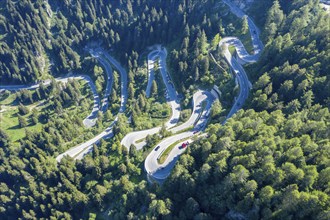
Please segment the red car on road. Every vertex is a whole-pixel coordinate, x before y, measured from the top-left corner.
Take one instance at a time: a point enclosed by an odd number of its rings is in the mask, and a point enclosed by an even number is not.
[[[182,143],[181,148],[181,149],[186,148],[189,144],[189,142],[185,142],[187,143]]]

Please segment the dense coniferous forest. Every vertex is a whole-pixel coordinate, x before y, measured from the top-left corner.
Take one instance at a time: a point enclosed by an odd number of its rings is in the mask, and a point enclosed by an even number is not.
[[[222,37],[243,33],[243,22],[233,16],[221,1],[205,0],[164,0],[76,1],[6,0],[0,2],[0,74],[1,84],[30,84],[40,80],[73,72],[89,74],[100,84],[97,88],[102,89],[104,82],[96,60],[83,48],[90,43],[99,44],[113,53],[128,71],[129,105],[128,111],[132,113],[132,127],[142,127],[139,117],[145,113],[151,114],[161,109],[168,115],[166,107],[152,102],[164,95],[164,89],[157,79],[153,84],[151,100],[146,99],[142,86],[145,81],[140,69],[148,46],[158,44],[168,46],[168,63],[177,88],[184,96],[182,104],[187,107],[194,86],[208,87],[218,83],[224,98],[214,104],[211,114],[212,120],[207,130],[208,136],[193,143],[181,157],[167,180],[162,184],[152,184],[147,181],[143,166],[144,160],[150,148],[138,151],[132,146],[129,151],[119,143],[124,135],[131,130],[125,115],[120,115],[114,129],[115,137],[101,142],[92,152],[81,160],[65,158],[58,164],[54,158],[69,147],[63,144],[83,135],[92,136],[91,132],[85,134],[80,130],[81,118],[65,114],[65,109],[74,104],[87,106],[75,81],[62,86],[53,81],[49,87],[41,87],[34,93],[24,90],[17,93],[20,126],[25,127],[27,123],[24,116],[30,112],[24,105],[46,98],[51,104],[51,108],[61,117],[57,118],[33,112],[30,120],[32,124],[45,119],[43,131],[37,134],[26,131],[26,137],[14,144],[4,129],[0,129],[0,219],[219,219],[330,219],[330,213],[330,57],[330,16],[318,6],[318,0],[279,1],[275,0],[255,1],[248,10],[262,30],[262,36],[265,48],[258,62],[247,66],[247,71],[253,87],[243,109],[223,125],[222,122],[233,98],[230,94],[236,91],[228,88],[234,83],[230,77],[228,68],[223,59],[219,61],[223,68],[219,68],[210,60],[209,51],[219,50],[217,43]],[[148,137],[149,148],[157,143],[157,137]],[[109,110],[104,116],[104,121],[110,121],[112,115]]]
[[[258,110],[271,110],[282,109],[286,113],[293,113],[301,109],[310,108],[312,104],[320,104],[326,107],[330,108],[330,81],[329,77],[330,67],[329,61],[330,57],[329,19],[329,15],[321,9],[313,4],[313,1],[297,1],[285,8],[286,14],[278,2],[275,2],[269,11],[266,21],[264,31],[264,40],[267,44],[263,55],[258,63],[252,71],[255,72],[256,82],[254,88],[254,92],[251,104]]]
[[[21,83],[30,83],[50,72],[54,75],[62,74],[72,70],[79,70],[84,63],[84,52],[81,46],[93,41],[101,42],[106,48],[110,48],[121,57],[123,62],[127,62],[127,57],[134,51],[143,51],[148,46],[158,43],[169,43],[181,38],[181,30],[188,29],[192,26],[195,31],[186,33],[186,36],[194,40],[198,37],[202,38],[205,44],[206,37],[204,32],[218,31],[219,16],[212,19],[218,22],[211,22],[206,13],[214,5],[212,1],[201,2],[197,1],[158,1],[132,0],[118,1],[109,3],[103,0],[91,1],[20,1],[16,3],[10,0],[1,2],[2,11],[0,31],[2,35],[1,44],[1,74],[2,82]],[[136,60],[132,60],[128,68],[137,67]]]

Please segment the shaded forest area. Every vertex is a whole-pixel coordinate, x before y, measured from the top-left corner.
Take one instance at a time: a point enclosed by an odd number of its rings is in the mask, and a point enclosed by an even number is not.
[[[206,17],[206,12],[214,5],[212,1],[201,2],[197,1],[155,1],[137,0],[117,1],[109,3],[103,0],[89,1],[29,1],[25,0],[16,2],[8,0],[0,2],[1,11],[0,22],[0,58],[1,62],[0,66],[1,82],[14,84],[35,82],[48,74],[57,75],[64,74],[70,71],[80,71],[85,61],[86,53],[83,49],[86,44],[94,41],[101,42],[104,47],[110,49],[120,57],[122,62],[131,70],[137,67],[137,60],[126,59],[135,51],[144,51],[146,47],[158,43],[166,44],[181,38],[181,30],[186,26],[193,26],[197,29],[192,37],[196,38],[203,30],[210,33],[216,24],[210,22],[210,18]],[[203,25],[195,25],[200,23]]]
[[[120,145],[120,140],[129,129],[126,125],[127,117],[121,116],[114,130],[117,135],[109,141],[102,141],[98,147],[94,147],[93,153],[80,161],[66,158],[57,164],[53,155],[54,147],[47,148],[48,134],[42,135],[44,141],[33,141],[33,135],[21,142],[21,147],[13,147],[4,131],[0,130],[0,219],[38,219],[42,218],[67,219],[240,219],[330,219],[330,166],[329,59],[329,16],[319,8],[315,0],[271,1],[256,1],[251,10],[261,9],[256,15],[265,18],[263,32],[265,49],[260,61],[256,64],[248,66],[249,77],[253,79],[253,89],[245,109],[240,111],[223,126],[219,122],[209,126],[207,137],[192,144],[181,158],[170,176],[163,185],[147,184],[143,168],[144,157],[149,153],[131,148],[129,152]],[[229,34],[228,29],[221,34],[219,18],[209,18],[203,14],[213,7],[214,1],[148,1],[138,0],[118,1],[108,4],[101,0],[87,1],[52,1],[50,6],[44,1],[19,1],[15,3],[9,0],[1,2],[0,32],[1,36],[0,65],[0,76],[5,82],[22,83],[31,82],[49,74],[48,66],[54,76],[84,66],[84,52],[81,46],[91,41],[101,41],[106,48],[111,48],[128,66],[130,83],[135,84],[134,72],[139,55],[135,52],[144,50],[146,46],[156,43],[167,43],[179,39],[181,48],[169,55],[178,61],[176,74],[184,79],[183,73],[189,75],[187,85],[196,79],[215,74],[206,65],[205,45],[218,31],[222,36]],[[218,121],[221,114],[221,106],[218,102],[212,113],[212,121]],[[199,57],[200,64],[190,65],[194,60],[194,56]],[[185,62],[185,54],[193,57]]]

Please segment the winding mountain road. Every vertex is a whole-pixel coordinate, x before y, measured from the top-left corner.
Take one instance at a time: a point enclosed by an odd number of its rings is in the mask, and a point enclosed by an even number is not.
[[[243,105],[248,96],[250,90],[252,86],[248,79],[247,74],[241,64],[257,62],[263,49],[263,45],[259,37],[260,32],[256,25],[253,22],[251,18],[247,17],[250,34],[254,50],[254,54],[249,54],[242,43],[238,38],[234,37],[226,37],[222,39],[219,43],[219,48],[224,48],[223,54],[226,60],[230,66],[234,73],[238,81],[240,87],[240,91],[238,96],[235,101],[235,102],[227,116],[227,119],[237,112]],[[237,17],[242,18],[247,15],[240,9],[231,2],[227,0],[223,0],[224,3],[229,6],[230,9]],[[230,44],[235,47],[237,54],[237,58],[232,56],[228,48]]]
[[[121,89],[121,102],[120,106],[119,113],[123,113],[125,110],[128,97],[127,84],[127,78],[128,76],[126,70],[122,67],[118,61],[111,56],[108,52],[101,48],[98,48],[99,52],[103,54],[108,61],[113,65],[115,69],[119,71],[120,75]]]
[[[157,181],[161,181],[170,175],[170,173],[180,155],[187,149],[185,148],[181,148],[182,143],[187,142],[192,143],[194,140],[193,136],[198,137],[200,132],[204,131],[210,114],[209,113],[215,98],[209,91],[205,91],[199,90],[194,95],[193,100],[193,111],[190,119],[182,125],[177,127],[177,131],[182,131],[193,126],[193,128],[187,131],[174,135],[163,140],[155,147],[147,157],[144,164],[149,180],[152,179]],[[160,164],[158,160],[166,149],[173,144],[175,144],[174,148],[171,150],[164,163]],[[203,106],[204,101],[205,105]],[[176,142],[180,142],[176,144]]]
[[[113,71],[111,66],[109,62],[102,56],[102,53],[98,53],[91,49],[89,52],[95,58],[104,66],[107,77],[106,89],[105,90],[104,95],[101,101],[101,106],[100,110],[104,113],[107,109],[109,104],[109,98],[111,91],[113,82],[113,78],[112,75]]]
[[[193,95],[193,109],[192,114],[186,122],[177,126],[181,110],[178,94],[173,85],[167,72],[166,65],[166,61],[167,53],[166,49],[160,46],[156,46],[156,48],[148,54],[148,82],[146,90],[147,97],[149,97],[154,76],[154,70],[155,62],[158,62],[159,69],[168,94],[167,103],[172,107],[172,113],[171,117],[165,124],[166,129],[174,133],[172,136],[165,139],[158,143],[147,157],[144,164],[149,180],[163,181],[170,173],[180,155],[187,149],[181,148],[181,144],[188,141],[192,142],[197,138],[205,135],[200,133],[205,130],[210,115],[210,111],[215,98],[209,91],[199,90]],[[259,38],[260,31],[249,17],[247,17],[252,42],[254,50],[254,54],[249,54],[240,40],[235,37],[227,37],[222,39],[219,43],[219,48],[223,48],[223,55],[233,71],[236,78],[239,84],[240,92],[227,116],[226,120],[238,111],[243,105],[248,96],[251,85],[242,64],[255,62],[258,60],[263,49],[263,45]],[[94,84],[88,76],[72,76],[65,78],[58,78],[57,81],[67,82],[70,77],[74,79],[83,79],[88,82],[94,95],[94,104],[92,112],[84,121],[85,126],[92,126],[96,119],[98,110],[106,111],[109,104],[108,98],[111,92],[113,80],[112,73],[112,66],[120,72],[121,90],[121,102],[119,114],[125,111],[127,100],[127,72],[114,58],[101,48],[90,49],[90,53],[105,67],[108,80],[102,102],[102,106]],[[56,159],[59,163],[64,156],[69,156],[76,159],[80,159],[93,149],[93,144],[97,144],[103,138],[113,137],[113,126],[118,120],[118,115],[108,128],[93,138],[83,143],[78,145],[59,155]],[[161,130],[160,126],[149,130],[131,132],[122,139],[121,144],[128,148],[133,144],[140,150],[146,144],[143,140],[147,135],[156,134]],[[229,7],[231,11],[240,18],[246,17],[245,13],[228,0],[222,0]],[[9,90],[32,89],[39,88],[38,84],[27,86],[0,86],[0,90],[5,89]],[[175,144],[174,148],[170,151],[163,164],[159,164],[158,160],[167,148]],[[236,57],[232,56],[228,49],[229,44],[234,46],[237,53]],[[50,80],[46,80],[44,84],[50,84]]]
[[[55,78],[55,81],[63,83],[67,83],[70,80],[83,80],[87,82],[93,94],[93,107],[91,112],[83,121],[84,126],[88,128],[93,126],[97,117],[99,109],[100,103],[100,99],[96,89],[96,87],[91,78],[87,75],[77,75],[69,74],[67,75],[68,76]],[[28,90],[34,90],[40,87],[41,83],[35,83],[37,84],[29,85],[19,85],[1,86],[0,84],[0,90],[17,91],[25,89]],[[42,81],[42,84],[46,86],[51,84],[52,81],[49,79]]]
[[[242,64],[255,62],[258,60],[263,49],[263,45],[259,37],[260,31],[249,17],[247,18],[254,51],[252,55],[248,53],[240,40],[235,37],[227,37],[222,39],[219,43],[219,48],[224,48],[223,54],[226,60],[234,72],[234,76],[236,77],[239,84],[240,90],[239,94],[235,101],[235,102],[227,116],[225,121],[238,111],[243,105],[248,96],[250,90],[252,86],[242,65]],[[186,148],[181,148],[182,143],[187,142],[191,142],[195,139],[192,138],[194,131],[188,131],[167,138],[159,143],[147,157],[145,161],[145,169],[147,172],[148,180],[161,182],[168,177],[175,164],[176,161]],[[212,101],[208,101],[206,107],[197,123],[196,128],[200,127],[205,128],[210,110]],[[244,12],[237,7],[231,2],[227,0],[223,0],[224,3],[228,5],[231,11],[240,18],[247,16]],[[168,147],[176,143],[177,143],[171,151],[163,164],[159,164],[158,160],[166,149]],[[228,49],[229,44],[235,47],[237,54],[237,58],[232,56]],[[191,115],[191,120],[194,121],[197,113],[196,114],[195,105],[192,117]]]
[[[102,132],[91,139],[70,149],[63,153],[57,156],[56,159],[59,163],[64,156],[69,156],[76,159],[81,159],[88,153],[93,149],[93,145],[99,143],[101,139],[111,138],[113,135],[113,127],[115,123],[117,123],[118,119],[118,114],[115,119],[110,125],[108,128],[107,128]],[[101,48],[97,48],[96,50],[92,52],[95,56],[102,57],[104,56],[107,61],[103,61],[105,62],[109,62],[118,70],[120,74],[121,84],[121,103],[119,111],[119,114],[124,112],[126,108],[127,98],[127,73],[125,69],[120,65],[118,61],[117,61],[105,51]],[[104,105],[108,105],[107,103]],[[108,102],[108,100],[105,101]]]
[[[88,116],[82,121],[86,127],[90,127],[94,126],[97,119],[98,111],[101,110],[104,112],[107,110],[109,103],[109,98],[108,98],[111,93],[113,73],[111,65],[120,72],[121,86],[121,103],[119,113],[123,113],[126,109],[127,97],[127,73],[125,69],[120,65],[118,61],[111,56],[104,50],[101,48],[97,48],[95,49],[91,49],[89,50],[93,57],[97,58],[99,61],[105,68],[107,76],[107,83],[101,106],[100,98],[97,92],[96,87],[92,80],[89,76],[85,75],[73,75],[71,74],[64,77],[61,77],[54,79],[58,82],[67,83],[70,79],[75,80],[85,80],[89,85],[93,93],[94,101],[93,109],[89,116]],[[111,123],[109,127],[102,132],[91,139],[70,149],[59,155],[55,158],[59,163],[64,156],[69,156],[76,159],[82,159],[84,155],[92,150],[93,145],[98,143],[102,138],[108,138],[113,136],[113,126],[118,120],[118,116],[116,116],[115,120]],[[32,85],[20,85],[0,86],[0,90],[18,91],[23,89],[32,90],[39,88],[41,84],[34,84]],[[43,85],[50,85],[52,80],[48,79],[48,80],[43,81]]]
[[[158,62],[158,67],[162,76],[163,81],[165,85],[166,89],[168,95],[167,102],[171,107],[172,113],[170,119],[164,124],[167,129],[174,127],[178,123],[180,115],[181,110],[180,105],[180,101],[177,92],[174,87],[173,83],[170,82],[166,67],[166,60],[167,52],[165,48],[161,48],[160,46],[156,46],[156,49],[152,51],[148,54],[148,82],[146,91],[147,97],[150,97],[151,86],[154,79],[154,70],[155,62],[159,61]],[[132,132],[128,134],[122,139],[121,144],[129,149],[132,144],[135,145],[138,150],[142,149],[146,144],[145,139],[148,135],[152,135],[158,133],[162,127],[156,127],[151,129],[140,131]]]
[[[154,79],[154,72],[155,62],[158,62],[158,67],[161,73],[163,81],[165,85],[167,93],[167,103],[172,107],[172,116],[165,124],[165,128],[175,134],[165,139],[158,144],[155,148],[147,157],[145,161],[145,169],[148,174],[148,178],[156,179],[159,180],[168,176],[175,163],[176,158],[186,150],[176,147],[172,149],[164,164],[159,164],[157,159],[162,155],[166,148],[179,141],[189,139],[191,143],[193,140],[193,136],[197,136],[199,131],[203,131],[206,126],[212,104],[215,98],[209,91],[199,90],[193,94],[193,110],[189,119],[184,123],[178,126],[176,126],[179,120],[180,112],[181,112],[180,103],[177,92],[174,87],[167,72],[166,65],[166,58],[167,54],[166,49],[156,45],[156,48],[148,54],[148,82],[146,90],[146,93],[149,98],[152,82]],[[129,149],[132,144],[140,151],[146,143],[144,139],[149,135],[155,134],[160,131],[161,127],[156,127],[151,129],[140,131],[131,132],[124,137],[121,142],[122,145]]]

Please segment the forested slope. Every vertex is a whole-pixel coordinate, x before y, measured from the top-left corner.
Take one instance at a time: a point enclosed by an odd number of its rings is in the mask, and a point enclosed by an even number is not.
[[[74,116],[70,120],[65,114],[62,119],[71,126],[65,126],[60,122],[51,120],[42,134],[29,134],[17,146],[12,143],[4,131],[0,129],[0,219],[81,219],[150,219],[330,219],[330,168],[329,58],[329,16],[319,8],[316,0],[270,1],[256,1],[250,10],[258,10],[255,17],[265,17],[265,22],[261,21],[265,48],[260,61],[246,68],[254,87],[244,108],[225,124],[216,123],[209,125],[208,136],[192,144],[181,158],[168,179],[163,185],[147,184],[142,162],[148,153],[131,148],[130,153],[120,145],[121,138],[128,130],[126,117],[121,116],[114,130],[116,135],[112,140],[104,141],[81,161],[65,158],[58,165],[54,158],[64,147],[61,141],[80,135],[75,128],[79,120]],[[230,78],[229,74],[213,67],[208,55],[208,49],[222,37],[239,33],[235,28],[241,26],[242,21],[232,19],[229,10],[215,1],[205,1],[165,0],[161,1],[133,0],[107,1],[103,0],[83,1],[30,1],[26,0],[16,1],[0,1],[0,72],[1,84],[29,83],[53,75],[65,74],[70,71],[84,71],[93,69],[95,63],[83,49],[89,42],[98,42],[117,56],[129,71],[130,101],[145,99],[139,87],[141,75],[137,72],[139,59],[147,46],[159,43],[173,47],[169,56],[175,80],[182,87],[178,89],[188,94],[191,84],[211,85],[220,78]],[[55,86],[45,90],[44,97],[55,92],[54,102],[61,100],[72,88],[73,84],[61,91]],[[212,110],[212,122],[219,122],[223,117],[223,106],[229,105],[221,99]],[[226,87],[226,101],[233,98]],[[220,63],[226,68],[222,59]],[[63,132],[64,127],[70,131]],[[70,103],[76,100],[66,100]]]
[[[250,219],[328,219],[330,206],[329,193],[330,170],[329,149],[330,145],[329,136],[330,113],[328,109],[319,106],[315,106],[308,110],[293,114],[287,117],[279,110],[269,113],[265,111],[258,113],[253,110],[242,111],[227,122],[225,126],[218,124],[209,126],[209,138],[205,139],[193,144],[189,149],[189,153],[180,158],[180,162],[176,167],[164,186],[162,194],[173,202],[173,210],[180,218],[197,216],[212,217],[218,219],[224,218],[233,219],[243,218]]]
[[[301,109],[310,108],[312,104],[318,103],[329,108],[330,106],[330,45],[329,28],[330,19],[329,15],[325,12],[313,1],[295,1],[292,5],[288,5],[286,9],[287,13],[282,10],[278,2],[274,3],[269,12],[266,20],[264,34],[264,39],[267,44],[260,61],[252,70],[253,76],[257,81],[254,86],[254,91],[251,104],[256,110],[261,110],[265,109],[269,110],[282,109],[286,113],[293,113]]]
[[[330,167],[330,127],[329,100],[330,90],[329,67],[330,42],[329,15],[318,7],[317,1],[308,1],[298,0],[291,3],[275,1],[267,14],[263,34],[266,46],[259,62],[248,67],[250,75],[255,81],[249,103],[245,105],[249,110],[241,111],[224,125],[214,124],[208,128],[209,137],[192,145],[188,154],[183,156],[163,188],[162,195],[172,201],[174,213],[181,218],[254,219],[328,219],[330,211],[329,185]],[[218,110],[213,114],[217,117]]]
[[[202,23],[197,30],[204,29],[208,32],[217,27],[217,23],[211,22],[205,13],[214,5],[212,1],[201,2],[197,1],[154,1],[126,0],[109,2],[101,0],[91,1],[45,1],[37,0],[33,1],[23,0],[17,2],[6,0],[1,2],[0,31],[1,50],[0,55],[0,70],[1,83],[31,83],[46,74],[59,75],[72,70],[79,71],[85,60],[86,55],[83,49],[88,43],[97,41],[106,48],[110,48],[122,58],[123,63],[127,64],[129,69],[137,67],[137,61],[133,60],[127,63],[127,56],[134,51],[143,51],[148,46],[155,44],[172,42],[181,37],[181,31],[186,26]]]

